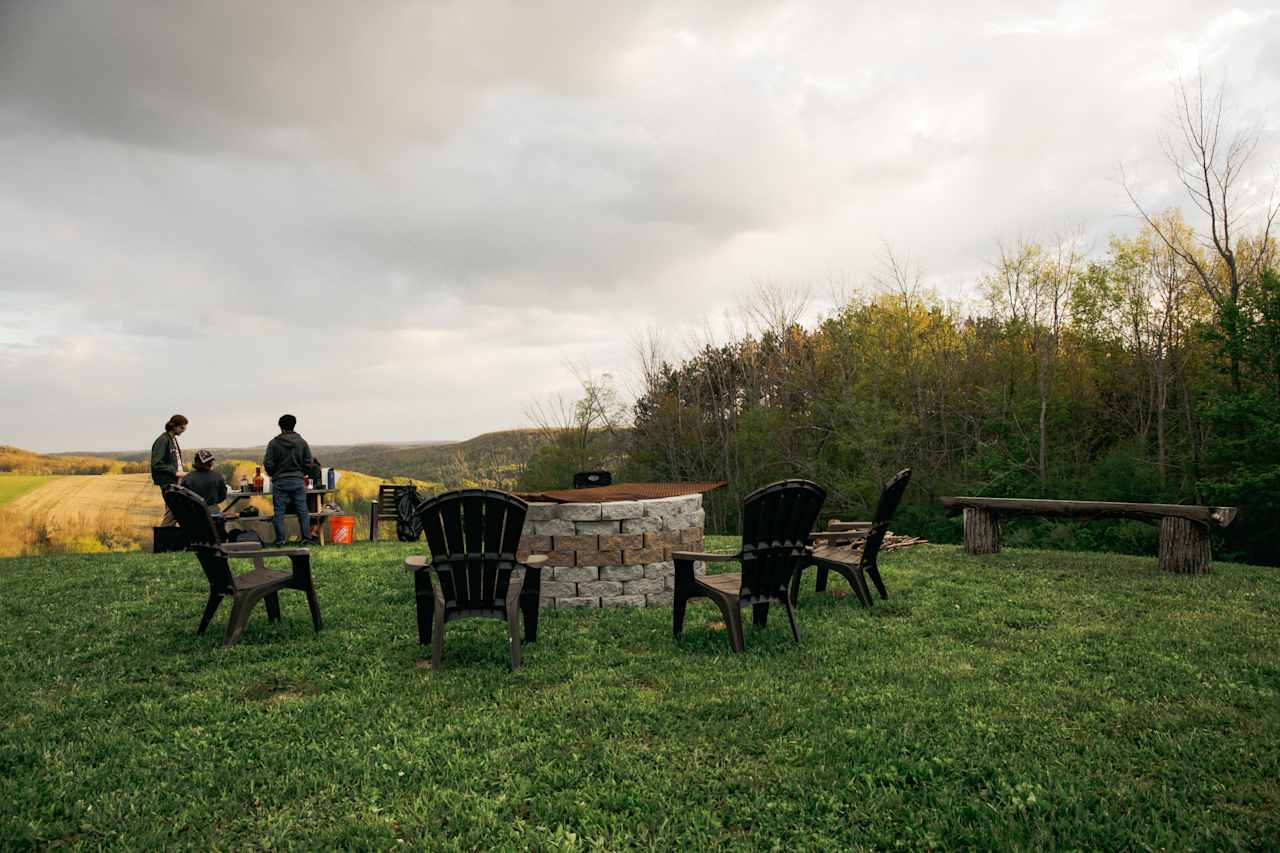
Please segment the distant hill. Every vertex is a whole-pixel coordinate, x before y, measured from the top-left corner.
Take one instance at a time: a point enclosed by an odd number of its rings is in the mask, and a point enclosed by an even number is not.
[[[490,432],[461,442],[387,442],[351,445],[312,445],[313,453],[324,465],[384,478],[400,477],[443,484],[447,488],[476,484],[513,488],[533,452],[547,440],[537,429]],[[234,448],[210,448],[221,460],[260,460],[266,446]],[[115,460],[147,463],[148,451],[124,451],[97,454]],[[184,452],[189,455],[197,449],[184,447]]]
[[[149,470],[136,464],[129,464],[130,460],[110,454],[40,454],[10,446],[0,446],[0,473],[8,473],[28,475],[64,475],[140,473]]]

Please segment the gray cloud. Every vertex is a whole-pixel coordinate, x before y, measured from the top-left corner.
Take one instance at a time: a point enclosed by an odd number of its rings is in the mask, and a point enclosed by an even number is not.
[[[949,295],[962,295],[1002,239],[1078,226],[1103,246],[1106,234],[1134,226],[1117,178],[1124,162],[1152,207],[1181,202],[1158,149],[1171,104],[1170,81],[1199,62],[1228,76],[1241,115],[1275,125],[1280,17],[1261,3],[995,4],[706,3],[702,4],[501,3],[13,2],[0,4],[0,390],[0,440],[41,449],[140,446],[172,410],[193,416],[192,441],[225,444],[261,440],[281,407],[299,410],[314,440],[445,438],[521,424],[532,397],[573,388],[569,360],[621,374],[630,364],[629,340],[648,327],[678,340],[742,300],[756,281],[859,280],[876,262],[883,240],[914,256]],[[1257,162],[1275,163],[1277,147],[1268,142]]]

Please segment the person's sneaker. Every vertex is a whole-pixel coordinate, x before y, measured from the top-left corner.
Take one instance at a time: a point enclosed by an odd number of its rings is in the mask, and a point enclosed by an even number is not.
[[[300,543],[304,547],[315,546],[319,545],[319,539],[305,539]]]

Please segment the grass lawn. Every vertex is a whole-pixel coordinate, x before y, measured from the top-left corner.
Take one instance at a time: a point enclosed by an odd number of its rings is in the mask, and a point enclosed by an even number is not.
[[[5,504],[39,487],[54,478],[50,476],[5,474],[0,474],[0,506]]]
[[[669,610],[547,612],[517,674],[507,672],[502,624],[474,619],[449,626],[442,672],[419,669],[409,580],[398,566],[416,545],[381,544],[319,549],[313,560],[326,629],[313,635],[301,593],[281,593],[285,621],[272,626],[259,606],[238,648],[220,648],[228,604],[203,639],[194,635],[208,587],[193,557],[179,553],[0,559],[0,846],[352,847],[609,849],[812,848],[923,846],[998,848],[1276,848],[1280,843],[1280,572],[1220,563],[1211,577],[1161,577],[1149,558],[1012,550],[980,560],[951,547],[927,546],[888,554],[881,565],[892,598],[864,611],[853,597],[814,596],[810,572],[798,615],[804,642],[793,645],[781,612],[764,631],[747,627],[747,653],[732,657],[712,604],[692,604],[683,642],[672,641]]]

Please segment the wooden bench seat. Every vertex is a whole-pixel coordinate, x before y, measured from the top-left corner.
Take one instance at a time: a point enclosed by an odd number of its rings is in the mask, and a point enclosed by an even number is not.
[[[957,496],[941,498],[943,505],[953,514],[963,511],[965,548],[971,554],[997,553],[1000,548],[999,519],[1006,515],[1032,515],[1081,518],[1085,519],[1118,518],[1160,523],[1159,555],[1160,569],[1173,573],[1207,573],[1211,567],[1210,527],[1226,528],[1238,514],[1235,507],[1066,500]]]

